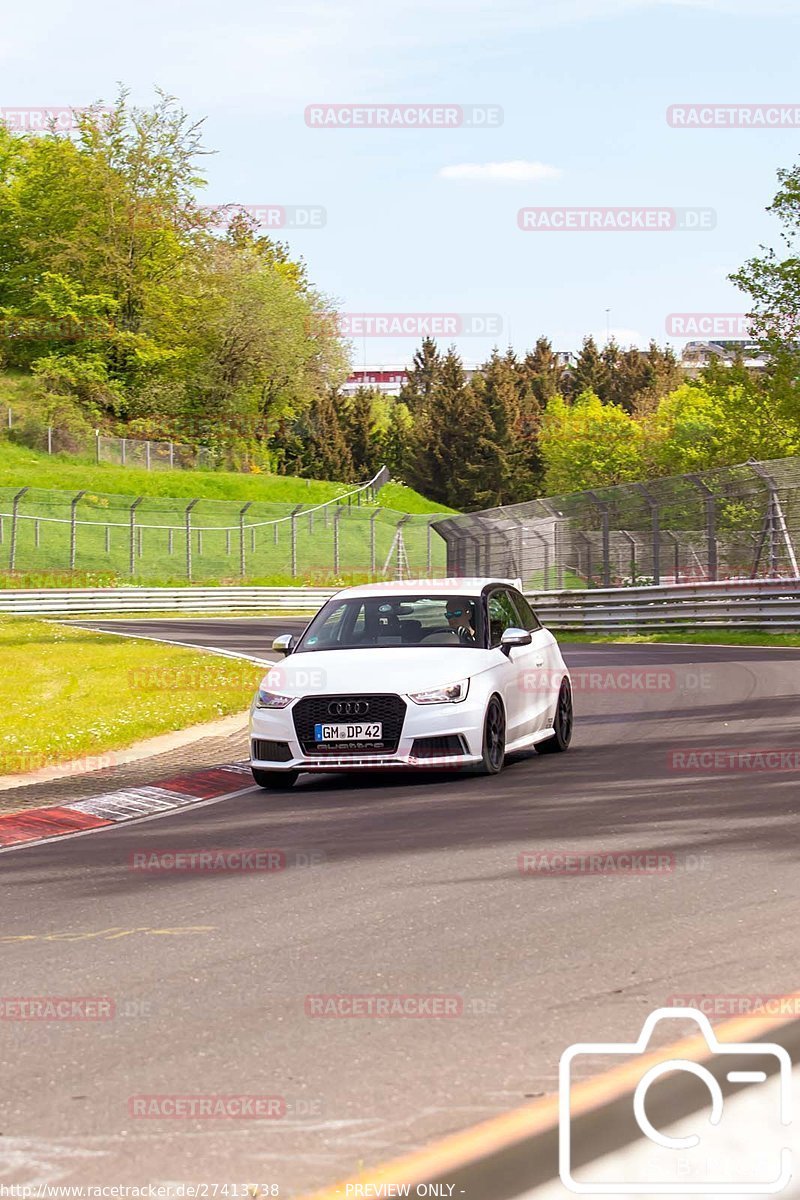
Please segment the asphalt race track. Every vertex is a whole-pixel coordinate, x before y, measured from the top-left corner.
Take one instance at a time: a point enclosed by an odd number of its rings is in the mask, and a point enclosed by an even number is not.
[[[565,655],[576,680],[577,734],[568,755],[518,757],[496,780],[454,776],[306,777],[287,795],[251,791],[235,799],[54,843],[0,853],[2,997],[111,997],[115,1019],[90,1021],[0,1020],[0,1176],[6,1184],[275,1183],[284,1197],[320,1185],[555,1089],[558,1055],[573,1041],[633,1040],[648,1012],[675,997],[788,993],[800,986],[798,957],[798,769],[787,756],[777,769],[746,770],[674,756],[714,750],[798,750],[800,652],[699,646],[566,646]],[[235,848],[285,850],[288,866],[280,873],[134,873],[127,863],[133,851]],[[146,1119],[132,1115],[129,1099],[151,1095],[283,1097],[287,1115],[275,1120]],[[301,621],[238,620],[117,622],[114,628],[267,655],[273,634]],[[318,1017],[307,1015],[309,995],[455,996],[457,1015],[450,1017]],[[657,874],[520,872],[518,856],[544,851],[661,853]]]

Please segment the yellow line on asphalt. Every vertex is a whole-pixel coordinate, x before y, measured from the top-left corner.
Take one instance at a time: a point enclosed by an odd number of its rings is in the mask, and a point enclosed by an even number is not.
[[[445,1138],[420,1151],[414,1152],[340,1183],[316,1192],[305,1200],[339,1200],[380,1193],[354,1190],[355,1185],[375,1187],[420,1183],[439,1179],[448,1173],[466,1168],[519,1143],[556,1129],[558,1125],[558,1094],[553,1094]],[[694,1035],[653,1051],[574,1086],[571,1091],[570,1110],[573,1118],[594,1111],[632,1092],[644,1073],[655,1064],[677,1058],[700,1062],[709,1056],[709,1047],[703,1035]],[[786,1007],[793,1015],[782,1017],[749,1015],[732,1019],[714,1027],[715,1036],[722,1042],[745,1042],[764,1038],[766,1034],[796,1019],[800,1009],[800,991],[780,998],[779,1007]]]

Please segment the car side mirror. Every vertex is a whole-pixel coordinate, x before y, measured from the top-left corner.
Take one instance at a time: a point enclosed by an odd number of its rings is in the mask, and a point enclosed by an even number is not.
[[[508,656],[512,647],[530,645],[532,641],[532,632],[514,627],[509,627],[501,635],[500,649]]]
[[[272,650],[283,655],[287,655],[291,653],[295,642],[295,635],[287,633],[279,636],[274,639],[272,645]]]

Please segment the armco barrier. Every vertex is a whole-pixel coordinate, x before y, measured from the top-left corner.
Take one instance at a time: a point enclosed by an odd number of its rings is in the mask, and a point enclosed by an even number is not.
[[[800,579],[750,579],[657,586],[526,593],[542,622],[553,629],[593,632],[639,632],[701,628],[768,628],[774,631],[789,631],[800,629]]]
[[[669,586],[526,593],[544,625],[557,629],[592,632],[637,631],[703,628],[769,628],[775,631],[800,629],[800,579],[785,580],[763,579],[683,584]],[[0,613],[23,615],[69,615],[158,611],[227,612],[231,613],[268,610],[313,613],[336,591],[332,588],[252,587],[115,588],[18,590],[0,589]]]
[[[83,613],[107,613],[122,617],[127,612],[167,611],[180,610],[211,613],[273,610],[315,613],[336,589],[318,588],[220,587],[147,588],[121,587],[117,588],[20,590],[0,589],[0,614],[33,615],[79,615]]]

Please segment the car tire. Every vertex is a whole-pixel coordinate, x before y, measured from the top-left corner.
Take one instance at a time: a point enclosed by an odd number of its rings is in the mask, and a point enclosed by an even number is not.
[[[574,719],[572,692],[569,680],[565,678],[562,682],[559,692],[554,719],[554,734],[547,739],[536,744],[534,749],[541,754],[563,752],[567,750],[571,741]]]
[[[296,782],[299,772],[290,770],[275,771],[259,769],[251,767],[251,771],[256,784],[263,789],[281,791],[290,790]]]
[[[482,746],[482,757],[476,768],[478,775],[496,775],[503,769],[505,754],[506,730],[505,712],[498,696],[494,695],[490,698],[485,715]]]

